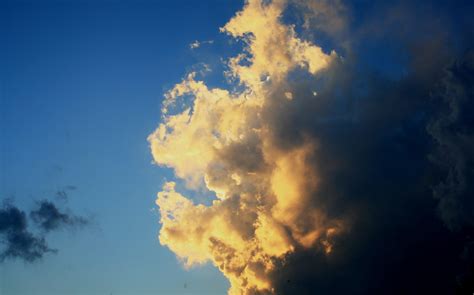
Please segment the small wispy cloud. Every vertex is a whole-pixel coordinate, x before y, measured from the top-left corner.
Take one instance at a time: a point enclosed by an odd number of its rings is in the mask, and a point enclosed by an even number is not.
[[[196,40],[189,45],[190,49],[195,49],[200,47],[205,44],[212,44],[215,42],[212,40],[200,41]]]
[[[37,208],[29,213],[30,218],[43,230],[47,232],[67,227],[80,227],[88,224],[88,220],[86,218],[72,214],[73,213],[62,212],[55,204],[50,201],[46,200],[41,201],[37,202]]]

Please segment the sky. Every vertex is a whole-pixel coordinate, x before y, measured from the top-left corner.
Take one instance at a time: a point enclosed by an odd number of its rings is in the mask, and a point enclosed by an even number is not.
[[[217,1],[201,4],[192,2],[80,1],[2,1],[0,12],[1,32],[1,179],[0,192],[2,199],[13,198],[14,204],[25,210],[32,208],[37,200],[50,199],[67,186],[75,186],[76,190],[68,191],[68,207],[79,215],[92,216],[92,225],[74,233],[63,231],[50,234],[49,246],[60,250],[55,254],[49,254],[39,261],[27,264],[20,260],[7,260],[0,265],[0,294],[196,294],[223,294],[227,288],[227,281],[211,266],[185,272],[172,252],[161,246],[157,239],[159,224],[154,201],[164,179],[173,175],[153,165],[147,137],[160,121],[160,105],[164,90],[180,79],[188,67],[199,62],[199,54],[190,50],[189,44],[196,40],[207,39],[219,34],[218,29],[242,4]]]
[[[144,294],[472,294],[474,290],[474,88],[474,5],[468,1],[336,1],[316,0],[230,1],[8,0],[0,3],[0,151],[0,294]]]

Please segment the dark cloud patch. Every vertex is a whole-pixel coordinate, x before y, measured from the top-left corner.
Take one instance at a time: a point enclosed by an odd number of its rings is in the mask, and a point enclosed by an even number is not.
[[[396,4],[396,9],[376,10],[381,15],[370,18],[356,28],[355,34],[347,34],[347,55],[314,80],[287,81],[275,90],[264,114],[275,145],[287,151],[299,146],[309,138],[316,143],[316,152],[309,160],[320,181],[317,190],[309,196],[315,208],[322,208],[332,218],[346,220],[349,227],[347,232],[338,237],[329,256],[319,248],[298,249],[279,262],[272,276],[275,294],[470,294],[474,291],[473,278],[474,190],[474,42],[466,36],[472,35],[472,29],[460,25],[474,9],[472,5],[463,7],[456,22],[456,13],[461,7],[434,3],[415,4],[413,12],[407,13],[412,5],[402,1]],[[389,64],[378,69],[370,65],[374,59],[391,57],[375,51],[380,50],[389,51],[398,47],[398,60],[406,61],[395,76]],[[416,12],[427,5],[430,9],[417,20]],[[290,102],[283,97],[286,90],[292,92],[294,99]],[[411,23],[410,28],[396,26],[405,21]]]
[[[431,155],[430,159],[444,171],[444,179],[433,187],[434,196],[439,200],[439,213],[448,227],[455,230],[465,225],[474,226],[474,50],[471,50],[461,59],[446,69],[446,74],[434,96],[440,107],[437,116],[428,124],[428,130],[437,143],[437,147]]]
[[[28,230],[28,224],[25,212],[24,212],[10,204],[5,204],[0,210],[0,242],[1,248],[0,261],[4,261],[6,259],[22,259],[28,262],[33,262],[41,258],[47,253],[55,253],[56,249],[50,249],[43,237],[35,235]]]
[[[77,188],[77,187],[73,185],[66,185],[64,189],[73,191],[78,189]]]
[[[457,277],[457,283],[456,294],[470,294],[474,288],[474,241],[471,236],[471,240],[466,244],[462,254],[461,255],[461,259],[465,262],[464,267],[461,273]]]
[[[36,208],[28,212],[24,211],[13,205],[10,200],[5,200],[2,208],[0,208],[0,263],[7,259],[19,259],[28,262],[34,262],[42,259],[44,255],[58,253],[57,249],[50,248],[47,242],[45,235],[54,231],[61,230],[69,230],[83,227],[89,224],[89,219],[75,215],[68,210],[61,210],[54,202],[47,200],[43,200],[36,203]],[[32,224],[37,226],[31,226]]]
[[[62,201],[67,201],[68,199],[68,193],[77,189],[77,187],[72,185],[66,185],[66,186],[58,190],[55,195],[56,198]]]
[[[58,200],[67,201],[68,197],[67,192],[63,190],[60,190],[56,192],[56,197]]]
[[[323,251],[300,249],[291,254],[275,270],[273,280],[276,294],[399,294],[452,294],[458,290],[463,294],[472,294],[472,247],[467,247],[474,233],[472,226],[473,200],[472,124],[473,109],[468,105],[474,103],[472,94],[464,95],[462,102],[450,95],[448,102],[451,106],[444,107],[431,99],[431,92],[412,76],[394,83],[366,75],[360,84],[357,77],[336,83],[339,87],[324,89],[315,97],[310,96],[310,87],[298,85],[294,102],[280,108],[279,104],[288,104],[282,99],[275,99],[275,106],[267,114],[277,127],[273,131],[276,144],[289,150],[309,137],[317,142],[317,152],[310,160],[320,180],[319,188],[310,196],[314,207],[323,208],[331,217],[349,221],[349,230],[335,242],[331,255],[325,255]],[[457,81],[456,89],[467,94],[473,85],[471,80]],[[366,90],[355,91],[357,85],[366,85]],[[458,109],[458,114],[453,118],[453,107]],[[465,258],[459,258],[466,251]]]
[[[47,232],[54,230],[63,228],[68,226],[71,227],[83,226],[87,224],[88,220],[82,217],[62,212],[57,208],[55,204],[47,200],[43,200],[37,203],[37,208],[29,213],[32,220],[43,230]]]

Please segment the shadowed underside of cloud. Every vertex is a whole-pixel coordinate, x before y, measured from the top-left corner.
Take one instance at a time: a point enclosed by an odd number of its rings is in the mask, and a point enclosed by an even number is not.
[[[57,253],[57,250],[49,247],[44,235],[46,233],[61,229],[70,229],[87,225],[89,222],[86,218],[74,215],[68,212],[63,212],[53,203],[47,200],[43,200],[37,203],[37,208],[29,212],[29,215],[34,224],[41,230],[41,233],[35,233],[28,224],[27,213],[23,211],[6,201],[0,211],[0,261],[7,259],[21,259],[27,262],[33,262],[38,260],[48,253]]]
[[[412,4],[404,1],[361,6],[340,1],[265,1],[251,0],[221,30],[247,44],[243,53],[229,60],[227,76],[231,85],[240,84],[239,91],[207,87],[193,72],[166,94],[162,122],[149,139],[156,164],[172,168],[190,189],[208,188],[212,205],[197,204],[177,191],[175,182],[166,183],[156,199],[161,213],[160,242],[168,247],[189,267],[209,262],[217,266],[232,284],[228,294],[454,294],[471,294],[473,290],[474,178],[474,64],[472,20],[473,6],[422,1]],[[301,28],[284,23],[289,9],[303,19]],[[311,40],[312,35],[320,36],[339,51],[324,50]],[[182,96],[194,98],[181,110]]]

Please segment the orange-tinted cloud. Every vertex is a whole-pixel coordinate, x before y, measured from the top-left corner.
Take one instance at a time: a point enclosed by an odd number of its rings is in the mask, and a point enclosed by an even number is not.
[[[238,79],[244,87],[243,91],[233,92],[219,88],[210,88],[192,73],[167,93],[163,108],[163,121],[149,139],[155,163],[174,169],[176,176],[185,180],[188,187],[197,188],[204,186],[218,197],[209,206],[195,204],[188,198],[177,192],[174,181],[165,184],[156,201],[160,209],[162,226],[159,237],[161,244],[170,248],[183,262],[186,267],[210,262],[220,269],[232,284],[228,294],[251,294],[257,291],[272,292],[273,288],[269,276],[277,260],[281,261],[297,247],[311,248],[323,244],[327,254],[331,251],[332,241],[329,237],[338,233],[342,227],[342,221],[328,218],[322,209],[310,204],[309,195],[318,188],[318,173],[308,163],[317,149],[317,143],[309,138],[300,144],[288,149],[279,148],[275,143],[272,127],[263,115],[270,104],[270,100],[282,99],[290,103],[299,98],[288,91],[283,91],[280,99],[273,94],[285,85],[288,74],[297,68],[314,75],[325,69],[337,55],[333,52],[327,55],[320,47],[298,38],[293,28],[282,23],[280,18],[285,6],[284,0],[271,2],[251,0],[221,30],[236,38],[243,38],[247,45],[243,53],[229,60],[230,75]],[[169,108],[181,104],[182,96],[191,96],[193,101],[180,112],[171,115]]]

